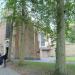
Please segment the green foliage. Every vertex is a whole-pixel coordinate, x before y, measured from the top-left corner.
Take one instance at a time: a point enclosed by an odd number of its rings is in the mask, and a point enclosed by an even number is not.
[[[52,24],[51,26],[51,23],[54,25],[53,28],[55,27],[55,29],[56,29],[57,25],[56,27],[56,6],[57,4],[55,0],[35,0],[37,1],[31,0],[32,4],[32,9],[31,7],[32,11],[31,9],[32,16],[34,14],[33,18],[34,16],[35,20],[36,18],[39,23],[39,25],[42,25],[37,27],[40,27],[44,32],[48,32],[48,34],[54,35],[53,39],[55,37],[56,31],[57,30],[53,30],[51,28]],[[72,37],[68,37],[68,33],[71,29],[69,25],[71,24],[69,23],[74,23],[75,21],[75,2],[72,0],[65,0],[65,3],[64,10],[65,8],[64,13],[65,15],[64,16],[66,28],[66,32],[65,30],[66,34],[65,32],[66,36],[66,37],[70,38]],[[74,39],[73,37],[72,39]]]
[[[56,8],[57,3],[56,0],[5,0],[6,3],[5,8],[6,9],[5,12],[9,12],[7,13],[11,15],[6,15],[7,20],[8,19],[11,19],[15,21],[13,22],[18,22],[17,24],[20,22],[28,23],[29,21],[33,21],[34,25],[35,28],[46,33],[47,34],[51,34],[49,35],[53,37],[53,34],[55,38],[56,32],[56,26],[57,28],[56,21],[56,11],[57,13]],[[64,12],[65,14],[64,16],[66,28],[66,37],[68,36],[68,32],[70,31],[69,25],[71,24],[69,23],[74,23],[75,21],[75,4],[74,0],[65,0],[65,4],[64,8],[65,8]],[[22,13],[22,8],[24,11],[24,16]],[[55,28],[55,30],[54,30],[51,28],[52,26],[53,23],[53,28]],[[34,22],[32,19],[29,18],[34,18]]]
[[[29,18],[27,13],[26,2],[25,0],[6,0],[6,4],[5,7],[6,11],[4,11],[8,13],[9,14],[5,15],[7,20],[8,19],[12,19],[14,23],[15,22],[18,21],[19,22],[23,22],[27,23],[27,22]],[[23,12],[24,10],[24,14],[23,16]],[[23,9],[23,10],[22,11],[22,9]]]
[[[69,21],[74,22],[75,20],[74,16],[75,18],[74,13],[75,15],[75,4],[74,0],[67,0],[65,4],[65,10],[66,20],[71,20]]]
[[[68,30],[67,39],[69,42],[75,43],[75,25],[70,26],[70,29]]]

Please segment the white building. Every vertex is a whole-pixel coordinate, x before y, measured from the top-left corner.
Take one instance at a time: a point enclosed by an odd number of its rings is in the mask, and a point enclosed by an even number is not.
[[[5,22],[0,22],[0,52],[3,53],[4,53],[4,46],[6,34],[6,26]]]

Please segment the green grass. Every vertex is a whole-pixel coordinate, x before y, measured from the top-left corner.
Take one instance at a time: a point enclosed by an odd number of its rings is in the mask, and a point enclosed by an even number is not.
[[[47,69],[54,68],[55,64],[44,63],[40,62],[35,62],[27,61],[29,62],[26,61],[24,65],[22,67],[28,68],[41,69]],[[18,65],[19,67],[20,62]]]
[[[53,75],[55,67],[55,64],[44,63],[40,62],[27,62],[26,60],[25,65],[24,63],[21,67],[19,62],[19,65],[18,63],[16,67],[20,68],[22,71],[22,69],[28,72],[29,74],[27,75]]]
[[[35,74],[35,75],[53,75],[55,69],[55,64],[51,64],[51,63],[42,63],[42,62],[25,62],[25,64],[23,66],[20,66],[20,68],[22,68],[27,71],[31,74],[32,73],[34,75]],[[68,64],[66,66],[67,67],[67,73],[68,73],[67,75],[75,75],[75,64]],[[19,65],[18,65],[19,68]],[[69,59],[69,58],[68,58]],[[70,59],[71,59],[71,58]],[[36,73],[36,74],[35,73]]]
[[[75,62],[75,57],[66,57],[66,61],[73,62]]]
[[[68,75],[75,75],[75,64],[67,64],[67,69]]]

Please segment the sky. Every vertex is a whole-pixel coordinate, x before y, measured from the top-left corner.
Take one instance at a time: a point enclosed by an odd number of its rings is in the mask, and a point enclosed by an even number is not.
[[[4,0],[0,0],[0,21],[2,16],[1,13],[2,15],[2,7],[3,9],[5,2],[4,4]]]

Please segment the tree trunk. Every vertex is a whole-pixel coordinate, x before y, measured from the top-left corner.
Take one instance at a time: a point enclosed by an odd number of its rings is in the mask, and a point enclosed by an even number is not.
[[[57,40],[56,47],[56,75],[65,75],[66,74],[65,71],[66,73],[65,68],[65,30],[64,17],[64,0],[57,0],[57,15],[56,19],[57,25],[57,38],[56,42]]]
[[[13,27],[15,20],[15,16],[14,18],[16,11],[16,0],[14,2],[13,14],[12,17],[13,15],[12,19],[9,19],[10,27],[10,31],[9,44],[9,48],[8,57],[10,61],[11,59],[11,53],[12,47],[12,43],[13,31]]]
[[[15,58],[18,59],[19,59],[19,26],[18,26],[14,29],[17,29],[15,31],[16,35],[15,33],[15,40],[14,38],[15,42]]]
[[[24,52],[25,48],[24,50],[25,42],[25,38],[24,33],[25,29],[25,25],[21,25],[20,27],[19,34],[19,52],[20,64],[24,62]]]
[[[11,54],[12,42],[13,30],[13,24],[11,24],[10,36],[9,41],[10,39],[9,44],[9,48],[8,57],[10,61],[11,59]]]
[[[39,59],[40,57],[40,52],[38,39],[38,33],[35,29],[34,32],[34,48],[35,58]]]
[[[27,16],[26,13],[27,11],[25,10],[25,5],[26,5],[24,0],[21,0],[22,3],[22,10],[21,13],[22,13],[22,20],[21,20],[21,23],[19,27],[20,27],[20,30],[19,30],[20,33],[19,33],[19,54],[21,54],[19,55],[20,56],[20,64],[23,64],[24,61],[24,50],[25,50],[25,23],[26,22],[25,19],[24,19],[25,17],[27,18],[26,16]],[[25,22],[24,21],[25,21]]]
[[[6,32],[6,38],[9,39],[9,48],[8,55],[8,59],[11,60],[11,54],[12,42],[13,30],[13,22],[12,21],[7,19],[7,23]],[[8,28],[9,28],[9,29],[8,30]]]

